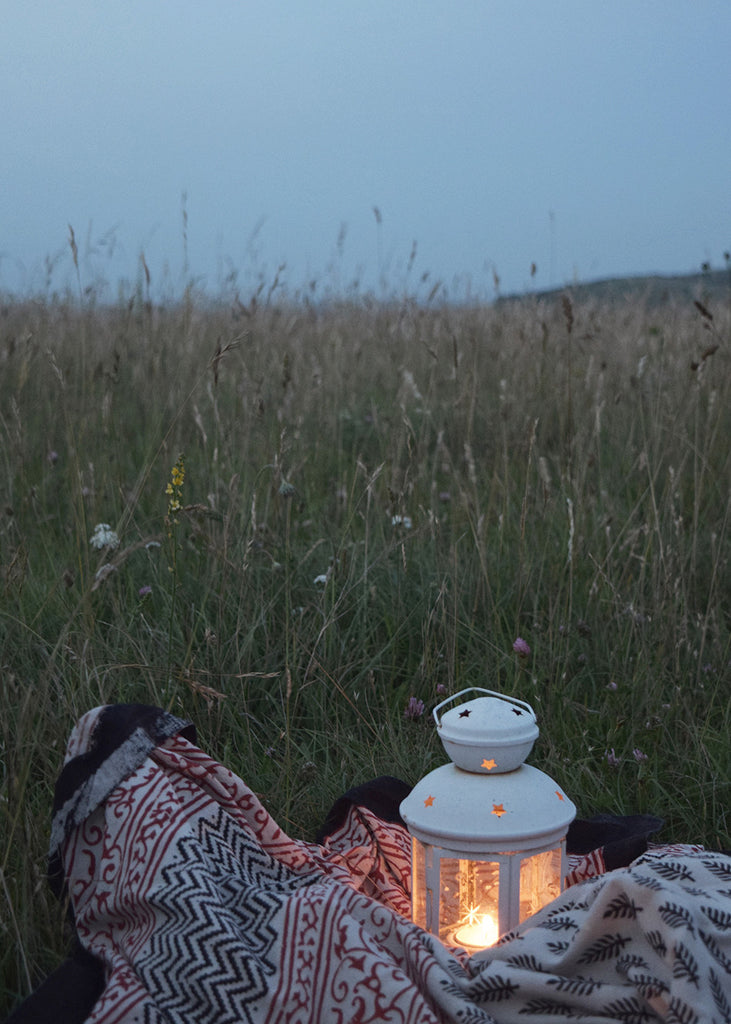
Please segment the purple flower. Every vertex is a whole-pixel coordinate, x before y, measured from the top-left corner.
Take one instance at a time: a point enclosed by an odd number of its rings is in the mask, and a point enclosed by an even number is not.
[[[527,642],[520,636],[516,638],[513,644],[513,651],[518,654],[522,658],[527,658],[531,653],[531,649]]]
[[[620,760],[615,754],[614,748],[611,748],[611,750],[605,751],[605,756],[608,764],[612,767],[616,767],[620,764]]]
[[[441,696],[447,692],[447,688],[443,683],[439,683],[436,687],[436,694]]]
[[[617,691],[618,687],[617,683],[614,681],[610,681],[607,685],[607,689],[611,691]]]
[[[633,748],[633,755],[636,762],[641,763],[648,760],[648,756],[639,748]]]
[[[423,715],[425,708],[424,702],[416,697],[411,696],[404,711],[404,717],[408,720],[415,720],[419,718]]]
[[[149,585],[145,585],[140,587],[138,591],[138,595],[141,599],[145,597],[152,593],[152,587]]]

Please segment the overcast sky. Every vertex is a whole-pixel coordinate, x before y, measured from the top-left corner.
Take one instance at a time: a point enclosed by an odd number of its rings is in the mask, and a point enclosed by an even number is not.
[[[230,0],[0,0],[0,88],[3,129],[0,150],[0,290],[43,291],[49,264],[53,289],[73,279],[68,224],[77,238],[82,286],[106,282],[113,299],[119,278],[135,284],[143,255],[155,290],[170,293],[192,278],[215,294],[234,286],[245,300],[260,278],[270,283],[282,263],[281,280],[292,293],[314,279],[317,293],[381,287],[424,294],[440,279],[451,296],[492,295],[495,272],[503,292],[634,273],[695,271],[705,260],[718,267],[731,246],[731,2],[725,0]]]

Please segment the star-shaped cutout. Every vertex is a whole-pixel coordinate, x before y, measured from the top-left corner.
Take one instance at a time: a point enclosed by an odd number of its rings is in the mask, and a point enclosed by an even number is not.
[[[427,807],[432,807],[434,803],[434,797],[430,794],[424,801],[424,806]]]
[[[459,713],[459,718],[466,717],[464,718],[469,717],[471,713],[471,709],[465,709]]]
[[[481,767],[487,769],[488,771],[496,767],[497,763],[494,759],[483,759]]]
[[[522,716],[523,712],[519,709],[517,708],[513,708],[512,710],[514,714],[518,716]]]
[[[502,803],[498,804],[493,803],[493,808],[491,813],[499,817],[506,813],[506,812]]]
[[[555,791],[557,796],[560,801],[564,801],[564,795],[559,791],[557,790]]]

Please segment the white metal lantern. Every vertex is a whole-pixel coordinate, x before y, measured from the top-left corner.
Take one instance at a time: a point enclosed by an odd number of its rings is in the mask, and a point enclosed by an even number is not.
[[[464,948],[471,953],[493,944],[501,936],[560,894],[565,873],[565,836],[577,809],[558,785],[548,775],[524,763],[539,733],[534,710],[526,703],[489,690],[469,688],[440,703],[433,712],[441,741],[452,760],[421,779],[401,804],[400,813],[412,837],[412,920],[450,945]],[[477,693],[481,695],[442,712],[445,707],[464,695]]]

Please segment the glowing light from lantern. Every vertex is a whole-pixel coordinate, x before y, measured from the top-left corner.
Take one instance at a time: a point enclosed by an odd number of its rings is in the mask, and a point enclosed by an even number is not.
[[[472,906],[468,911],[464,921],[456,930],[454,934],[455,941],[458,945],[475,949],[482,949],[492,945],[498,940],[498,926],[494,917],[490,913],[481,913],[481,908]]]

